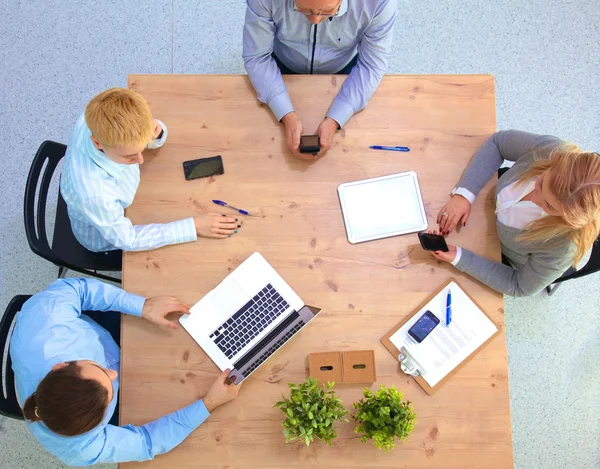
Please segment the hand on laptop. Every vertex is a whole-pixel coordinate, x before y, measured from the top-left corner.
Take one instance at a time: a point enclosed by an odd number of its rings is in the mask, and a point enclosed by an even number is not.
[[[212,238],[227,238],[236,233],[241,226],[241,223],[235,217],[230,217],[215,213],[205,213],[194,217],[194,222],[198,236]]]
[[[234,399],[238,395],[241,385],[229,384],[226,382],[231,370],[229,369],[224,370],[213,384],[203,399],[203,401],[210,414],[218,407]]]
[[[165,296],[159,296],[146,299],[142,311],[142,317],[155,324],[169,328],[174,330],[178,328],[176,322],[166,319],[167,314],[174,312],[186,314],[190,314],[189,307],[176,298]]]

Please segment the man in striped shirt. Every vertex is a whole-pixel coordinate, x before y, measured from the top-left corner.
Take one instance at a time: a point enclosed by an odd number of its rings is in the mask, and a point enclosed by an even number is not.
[[[139,165],[144,162],[143,150],[159,148],[165,143],[168,132],[165,124],[153,118],[147,102],[136,91],[120,88],[112,88],[93,98],[78,121],[66,151],[65,164],[61,177],[60,190],[67,205],[73,231],[78,241],[89,250],[95,252],[113,251],[104,259],[120,266],[120,251],[138,251],[155,249],[165,245],[195,241],[200,236],[215,238],[228,238],[240,228],[237,219],[213,213],[207,213],[168,223],[141,225],[133,225],[123,212],[132,203],[140,181]]]

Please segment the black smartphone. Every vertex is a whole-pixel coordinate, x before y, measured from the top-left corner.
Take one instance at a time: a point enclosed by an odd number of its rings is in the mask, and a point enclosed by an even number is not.
[[[408,333],[417,343],[421,343],[431,332],[440,322],[440,319],[428,310],[417,321],[408,331]]]
[[[184,173],[187,180],[191,180],[199,178],[203,178],[211,176],[224,174],[224,167],[221,155],[217,155],[217,156],[186,161],[183,164]]]
[[[425,232],[419,232],[418,235],[421,245],[424,250],[431,251],[439,251],[448,252],[448,247],[446,242],[443,236],[439,235],[430,234]]]
[[[306,136],[301,136],[299,148],[300,153],[308,153],[317,154],[320,150],[320,137],[317,135],[310,135]]]

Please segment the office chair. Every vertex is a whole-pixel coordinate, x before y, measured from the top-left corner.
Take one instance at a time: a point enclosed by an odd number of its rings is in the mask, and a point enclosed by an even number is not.
[[[31,249],[34,253],[47,260],[59,267],[58,278],[64,278],[68,270],[72,270],[105,280],[121,283],[119,278],[98,273],[97,271],[120,271],[121,269],[107,263],[103,263],[98,253],[93,253],[82,246],[75,237],[72,230],[66,204],[59,190],[52,246],[49,244],[46,233],[46,214],[48,190],[55,170],[66,151],[66,145],[51,141],[44,141],[39,148],[34,158],[26,183],[24,205],[24,215],[26,236]],[[38,199],[36,205],[36,194]]]
[[[1,378],[2,391],[0,394],[0,415],[19,420],[24,420],[21,408],[18,403],[15,390],[14,375],[12,368],[12,362],[9,351],[10,338],[12,334],[13,325],[17,314],[21,309],[23,305],[31,296],[29,295],[16,295],[10,302],[0,322],[0,358],[2,366],[0,378]]]
[[[578,270],[569,271],[546,288],[548,295],[553,295],[562,282],[586,276],[594,273],[600,271],[600,237],[593,245],[590,258],[585,266]]]

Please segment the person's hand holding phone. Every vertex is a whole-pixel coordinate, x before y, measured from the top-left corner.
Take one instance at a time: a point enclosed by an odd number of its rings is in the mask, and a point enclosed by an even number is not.
[[[154,129],[153,136],[153,140],[157,139],[160,134],[163,130],[162,126],[161,125],[158,121],[159,120],[154,119],[153,121]]]
[[[321,151],[314,158],[318,158],[322,156],[331,148],[333,141],[334,136],[339,127],[338,123],[333,119],[327,116],[321,123],[318,128],[316,133],[320,138]]]
[[[451,233],[460,222],[465,227],[470,214],[471,208],[471,203],[466,198],[461,195],[455,194],[445,206],[440,211],[437,218],[437,222],[440,230],[440,234],[447,235]]]
[[[218,407],[234,399],[239,393],[241,385],[229,384],[227,379],[231,371],[230,369],[227,369],[222,372],[213,384],[203,399],[203,401],[210,414]]]
[[[217,238],[222,239],[227,238],[236,233],[239,228],[241,228],[241,223],[236,218],[214,213],[204,213],[193,218],[196,230],[198,236],[210,238]]]
[[[449,263],[453,262],[456,256],[457,250],[456,246],[447,244],[448,250],[449,251],[445,252],[440,250],[435,251],[431,251],[431,254],[437,259]],[[438,235],[438,233],[435,229],[434,231],[428,231],[429,234]]]
[[[305,155],[300,153],[299,149],[300,141],[303,131],[303,124],[295,112],[290,112],[282,118],[282,123],[284,124],[286,137],[286,142],[288,147],[294,156],[300,159],[312,159],[313,155]]]

